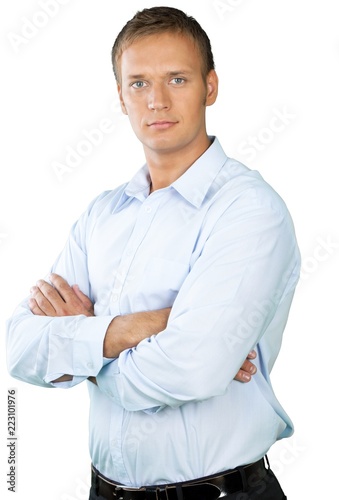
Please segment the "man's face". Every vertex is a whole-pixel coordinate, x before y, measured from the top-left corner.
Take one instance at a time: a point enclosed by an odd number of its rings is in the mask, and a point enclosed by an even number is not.
[[[206,146],[207,139],[205,117],[206,106],[214,104],[217,94],[218,81],[215,71],[211,71],[205,79],[202,75],[202,58],[194,43],[189,37],[171,33],[164,33],[157,35],[152,35],[132,43],[122,54],[120,61],[120,81],[118,88],[123,112],[128,115],[133,129],[136,135],[142,143],[146,153],[169,154],[177,152],[183,153],[189,150],[199,149],[199,144]]]

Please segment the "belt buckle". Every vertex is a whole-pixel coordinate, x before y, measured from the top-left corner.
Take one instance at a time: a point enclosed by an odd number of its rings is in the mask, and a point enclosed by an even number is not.
[[[165,488],[155,487],[157,488],[150,488],[144,487],[143,490],[145,490],[145,496],[146,500],[151,500],[152,498],[156,500],[169,500],[168,490],[172,488],[165,486]]]
[[[172,493],[176,491],[176,490],[175,486],[171,486],[165,485],[162,487],[157,486],[152,488],[144,487],[140,488],[139,491],[144,491],[145,493],[145,499],[148,500],[169,500],[174,498],[172,494]],[[180,497],[176,496],[175,496],[176,499]]]

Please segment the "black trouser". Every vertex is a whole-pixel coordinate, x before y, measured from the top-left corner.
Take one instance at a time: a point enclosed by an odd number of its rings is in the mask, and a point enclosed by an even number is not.
[[[276,477],[270,468],[268,469],[266,477],[260,480],[258,484],[254,486],[248,486],[246,492],[246,484],[243,492],[238,492],[225,497],[224,496],[225,500],[286,500],[287,498],[284,493]]]
[[[268,469],[266,475],[254,484],[246,484],[246,480],[244,481],[242,490],[225,496],[221,496],[218,498],[224,498],[227,500],[286,500],[287,498],[282,490],[278,481],[271,469]],[[96,493],[96,489],[95,484],[92,484],[89,500],[107,500],[107,497],[104,497]],[[212,497],[198,495],[194,497],[197,500],[208,500]],[[183,500],[185,500],[185,491],[183,488]],[[145,491],[145,499],[149,498]],[[180,496],[176,497],[180,500]],[[127,495],[123,498],[128,498]],[[156,497],[153,498],[156,500]],[[172,498],[173,492],[171,496]]]

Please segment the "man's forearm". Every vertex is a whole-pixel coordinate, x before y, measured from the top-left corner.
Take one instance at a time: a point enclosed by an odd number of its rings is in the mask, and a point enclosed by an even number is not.
[[[166,328],[168,318],[171,308],[166,308],[160,310],[136,313],[115,317],[108,327],[104,341],[103,352],[104,357],[109,358],[114,358],[118,357],[120,353],[126,349],[132,348],[139,344],[142,340],[160,332]]]
[[[171,308],[165,308],[159,310],[134,313],[116,317],[110,323],[105,335],[103,349],[103,356],[107,358],[117,358],[122,351],[136,346],[143,340],[162,331],[166,328]],[[70,287],[66,281],[59,275],[53,274],[51,278],[53,287],[48,283],[40,279],[39,286],[32,287],[32,298],[30,305],[33,314],[43,316],[70,316],[81,314],[88,316],[94,316],[93,305],[88,297],[81,292],[77,286]],[[256,353],[250,353],[235,377],[237,381],[248,382],[256,371],[256,366],[250,362],[256,357]],[[54,380],[53,383],[68,382],[73,379],[73,375],[65,374]],[[95,384],[96,378],[91,376],[87,379]]]

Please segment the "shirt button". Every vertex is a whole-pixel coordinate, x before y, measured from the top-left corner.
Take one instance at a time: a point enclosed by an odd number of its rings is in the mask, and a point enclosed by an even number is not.
[[[90,369],[94,368],[93,367],[93,363],[89,362],[88,364],[87,362],[87,367]]]
[[[152,211],[152,207],[148,206],[145,207],[145,212],[148,213],[150,213]]]
[[[113,294],[112,297],[112,302],[117,302],[118,298],[118,295],[117,294]]]

